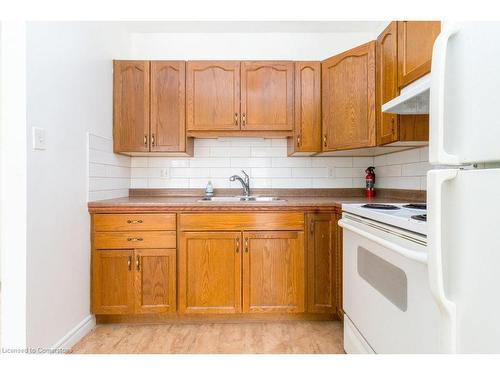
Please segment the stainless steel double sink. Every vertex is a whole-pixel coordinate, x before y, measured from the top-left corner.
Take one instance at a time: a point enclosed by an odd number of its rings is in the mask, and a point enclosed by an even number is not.
[[[242,203],[240,202],[247,203],[274,203],[285,202],[286,200],[277,197],[265,196],[221,196],[217,197],[205,197],[197,201],[203,203]]]

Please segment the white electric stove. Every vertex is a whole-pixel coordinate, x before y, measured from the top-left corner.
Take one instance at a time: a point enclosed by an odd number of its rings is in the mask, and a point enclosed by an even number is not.
[[[427,262],[427,239],[426,206],[417,204],[375,204],[342,204],[343,214],[339,224],[343,229],[343,294],[344,326],[344,348],[347,353],[436,353],[438,349],[438,329],[439,311],[430,291]]]
[[[343,204],[341,209],[345,212],[351,213],[356,215],[395,227],[417,233],[423,235],[427,235],[426,210],[426,203],[379,203],[369,204]]]

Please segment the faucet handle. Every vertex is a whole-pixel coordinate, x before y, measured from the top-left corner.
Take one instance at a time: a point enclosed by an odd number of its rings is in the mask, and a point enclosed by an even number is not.
[[[240,171],[243,173],[243,174],[245,178],[245,182],[248,183],[249,181],[249,175],[243,170]]]

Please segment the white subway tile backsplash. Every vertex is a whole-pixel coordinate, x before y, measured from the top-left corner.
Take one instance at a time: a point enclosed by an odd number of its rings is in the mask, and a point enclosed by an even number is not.
[[[271,158],[231,158],[230,161],[230,166],[236,168],[243,168],[264,167],[271,167],[272,163],[271,162]]]
[[[328,178],[329,176],[329,169],[325,167],[323,168],[315,168],[312,167],[308,168],[292,168],[292,177],[319,177]]]
[[[251,150],[251,156],[254,157],[285,157],[287,156],[287,152],[286,147],[252,147]]]
[[[312,166],[315,167],[322,167],[326,166],[337,167],[352,167],[353,165],[353,157],[315,157],[310,159],[312,159]]]
[[[89,201],[115,198],[128,196],[128,190],[131,183],[130,179],[131,173],[131,158],[127,156],[115,154],[113,152],[112,140],[107,138],[88,133],[88,197]]]
[[[415,149],[374,157],[287,157],[287,139],[233,138],[207,139],[196,139],[194,157],[130,157],[112,153],[112,141],[106,138],[89,135],[89,199],[103,199],[126,196],[128,188],[204,188],[210,179],[215,188],[241,188],[240,182],[230,182],[229,177],[234,174],[240,174],[243,168],[251,177],[251,188],[361,188],[365,186],[365,168],[375,164],[377,176],[376,188],[426,189],[426,173],[431,167],[428,162],[428,148]]]
[[[266,178],[272,178],[291,177],[291,168],[252,168],[251,171],[251,177]]]

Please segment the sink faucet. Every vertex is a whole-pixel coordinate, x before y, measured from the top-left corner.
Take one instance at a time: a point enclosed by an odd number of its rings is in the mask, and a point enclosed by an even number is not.
[[[236,180],[238,180],[242,185],[245,197],[249,197],[250,195],[250,179],[248,174],[243,170],[241,172],[243,173],[244,177],[244,178],[239,177],[241,176],[235,175],[232,176],[228,179],[232,182]]]

